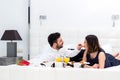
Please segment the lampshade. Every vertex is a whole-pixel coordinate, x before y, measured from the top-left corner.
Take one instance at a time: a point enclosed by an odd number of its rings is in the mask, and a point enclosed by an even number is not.
[[[15,40],[22,40],[22,39],[17,31],[18,30],[5,30],[5,31],[1,39],[2,40],[12,40],[10,41]]]

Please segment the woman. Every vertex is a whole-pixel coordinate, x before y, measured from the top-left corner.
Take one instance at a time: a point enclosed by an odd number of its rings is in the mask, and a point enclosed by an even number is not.
[[[114,66],[120,65],[120,59],[119,58],[117,59],[111,55],[107,53],[105,53],[105,51],[100,47],[99,42],[97,36],[93,35],[90,35],[86,36],[84,43],[85,51],[83,56],[83,60],[88,62],[91,64],[87,65],[82,65],[82,67],[87,68],[104,68]]]

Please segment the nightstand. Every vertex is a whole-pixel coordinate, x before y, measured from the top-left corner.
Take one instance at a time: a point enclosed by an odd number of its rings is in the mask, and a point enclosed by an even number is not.
[[[0,57],[0,66],[3,65],[4,66],[5,65],[16,64],[18,60],[20,60],[24,58],[22,56],[14,57],[9,57],[3,56],[5,57]]]

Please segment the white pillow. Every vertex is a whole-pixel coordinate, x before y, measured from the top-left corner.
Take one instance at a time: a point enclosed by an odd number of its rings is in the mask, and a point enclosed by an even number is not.
[[[112,46],[109,44],[105,44],[107,45],[103,45],[102,48],[106,51],[104,52],[108,53],[112,54]]]

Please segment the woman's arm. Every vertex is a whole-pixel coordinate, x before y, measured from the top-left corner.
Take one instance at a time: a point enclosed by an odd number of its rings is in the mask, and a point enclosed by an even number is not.
[[[92,66],[90,66],[86,64],[82,64],[81,67],[84,68],[99,68],[99,64],[95,64]]]
[[[99,65],[98,63],[99,67],[100,68],[102,68],[100,69],[104,68],[105,64],[106,56],[105,58],[105,53],[104,52],[100,52],[98,57],[98,61]]]

